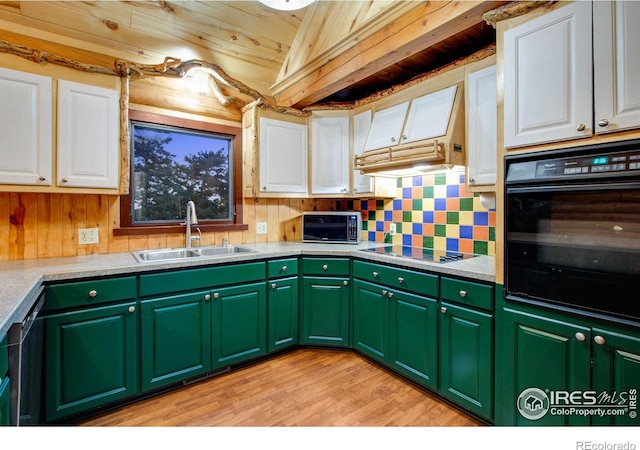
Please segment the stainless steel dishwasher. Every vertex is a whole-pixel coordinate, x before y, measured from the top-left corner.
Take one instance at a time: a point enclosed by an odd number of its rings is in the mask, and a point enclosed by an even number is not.
[[[44,325],[44,319],[42,314],[45,300],[44,288],[38,294],[36,301],[24,318],[20,321],[14,323],[9,330],[8,334],[9,354],[9,370],[11,382],[11,424],[20,426],[41,424],[42,398],[43,391]]]

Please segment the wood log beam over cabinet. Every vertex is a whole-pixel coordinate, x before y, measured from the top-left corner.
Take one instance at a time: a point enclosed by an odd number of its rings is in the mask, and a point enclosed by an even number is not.
[[[380,30],[339,55],[327,55],[327,62],[299,81],[274,94],[277,105],[304,108],[338,91],[379,72],[392,65],[424,49],[448,39],[482,21],[482,14],[505,3],[503,2],[485,2],[473,1],[453,2],[421,2],[412,10],[389,24]]]

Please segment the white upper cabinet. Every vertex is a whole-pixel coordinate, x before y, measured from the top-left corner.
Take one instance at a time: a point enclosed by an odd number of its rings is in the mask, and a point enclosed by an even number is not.
[[[48,77],[0,68],[0,134],[2,142],[0,146],[0,184],[13,184],[50,186],[52,182],[52,79]]]
[[[496,185],[497,151],[497,86],[496,65],[488,67],[469,73],[466,80],[466,108],[467,170],[467,182],[470,187],[477,186]]]
[[[119,184],[119,95],[115,90],[60,80],[58,86],[58,182],[59,186],[102,188],[117,188]]]
[[[353,154],[361,154],[364,149],[367,137],[372,121],[371,110],[366,110],[353,116]],[[364,175],[360,170],[353,170],[353,193],[356,195],[361,195],[370,193],[373,191],[372,186],[372,177],[368,175]]]
[[[443,136],[446,134],[456,93],[457,87],[455,85],[445,89],[417,98],[411,101],[409,111],[400,142],[402,144]]]
[[[504,147],[513,147],[589,136],[593,133],[592,86],[592,30],[591,23],[592,11],[590,2],[576,1],[504,32]]]
[[[602,133],[632,128],[640,127],[640,2],[628,1],[613,2],[596,0],[593,4],[594,12],[594,59],[595,111],[595,133]]]
[[[315,117],[311,119],[311,147],[312,162],[311,167],[312,171],[311,194],[340,194],[345,195],[349,194],[350,173],[351,169],[349,145],[349,118],[347,114],[341,117]]]
[[[398,145],[409,105],[408,101],[388,108],[376,111],[369,131],[364,150],[368,151],[395,145]]]
[[[308,126],[297,123],[292,123],[281,120],[260,117],[259,144],[259,189],[261,193],[308,194]]]

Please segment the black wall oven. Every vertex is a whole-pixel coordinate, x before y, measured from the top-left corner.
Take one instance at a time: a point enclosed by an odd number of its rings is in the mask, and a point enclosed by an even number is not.
[[[505,300],[546,305],[562,309],[609,316],[613,319],[640,321],[640,140],[581,147],[559,151],[548,151],[509,156],[505,160]]]

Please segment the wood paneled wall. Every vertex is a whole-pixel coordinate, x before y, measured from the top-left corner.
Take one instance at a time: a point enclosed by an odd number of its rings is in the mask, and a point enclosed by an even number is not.
[[[113,237],[112,229],[119,227],[120,209],[120,197],[114,195],[39,193],[0,193],[0,260],[15,260],[127,252],[143,249],[184,246],[184,233]],[[219,245],[225,236],[233,244],[297,240],[301,239],[300,217],[302,212],[317,209],[331,209],[336,202],[328,200],[300,199],[262,199],[257,202],[252,199],[245,199],[243,204],[244,222],[250,226],[245,232],[203,233],[201,245]],[[78,245],[78,228],[99,228],[99,243],[92,245]],[[268,234],[255,234],[256,222],[267,222]]]

